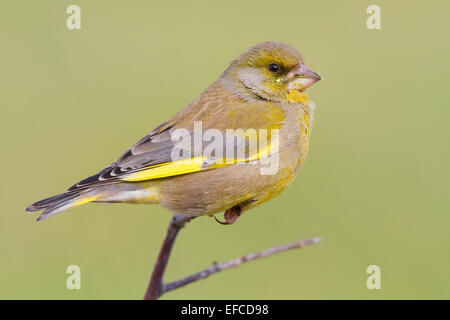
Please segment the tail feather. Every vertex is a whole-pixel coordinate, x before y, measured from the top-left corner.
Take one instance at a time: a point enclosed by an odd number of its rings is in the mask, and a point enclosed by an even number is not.
[[[76,193],[66,193],[68,192],[50,197],[37,202],[33,204],[26,209],[27,212],[34,212],[43,210],[42,214],[37,218],[37,222],[43,220],[55,214],[70,208],[86,203],[93,201],[98,198],[90,196],[83,192],[83,193],[78,192]]]
[[[76,193],[73,194],[63,193],[62,193],[39,201],[29,206],[26,210],[28,212],[32,212],[39,211],[46,208],[74,198],[78,196],[80,195]]]

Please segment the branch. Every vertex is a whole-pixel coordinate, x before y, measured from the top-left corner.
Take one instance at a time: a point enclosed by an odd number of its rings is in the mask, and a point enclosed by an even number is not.
[[[210,267],[204,270],[176,281],[171,282],[163,285],[163,289],[162,292],[165,293],[169,291],[174,290],[196,281],[207,278],[211,275],[228,269],[237,267],[241,265],[250,261],[259,259],[271,256],[275,254],[294,249],[302,248],[307,245],[318,243],[322,239],[318,238],[312,238],[298,241],[284,245],[274,246],[258,252],[248,254],[236,259],[230,260],[224,263],[220,264],[215,263]]]
[[[157,299],[165,293],[179,288],[199,280],[207,278],[211,275],[228,269],[237,267],[247,262],[271,256],[275,254],[294,249],[300,249],[307,245],[318,243],[322,239],[318,238],[306,239],[283,245],[275,246],[231,260],[221,264],[215,263],[210,267],[204,270],[176,281],[165,284],[162,281],[163,275],[167,265],[174,242],[178,233],[191,218],[179,215],[176,215],[170,222],[166,237],[161,248],[144,300],[153,300]]]
[[[144,300],[155,300],[159,298],[163,293],[162,291],[163,285],[162,279],[169,259],[172,248],[178,234],[178,233],[191,218],[181,215],[174,215],[169,225],[167,232],[166,237],[163,243],[158,257],[145,295]]]

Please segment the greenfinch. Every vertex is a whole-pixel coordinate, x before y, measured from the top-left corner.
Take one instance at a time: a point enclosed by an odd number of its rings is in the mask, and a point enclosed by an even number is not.
[[[30,212],[41,211],[38,222],[64,210],[91,202],[160,204],[173,213],[194,217],[225,212],[225,224],[232,224],[244,212],[277,196],[292,183],[307,154],[313,117],[314,104],[303,91],[322,78],[307,67],[303,58],[294,48],[279,42],[263,42],[253,47],[233,61],[218,79],[214,82],[199,96],[170,119],[157,127],[135,144],[118,159],[100,172],[77,183],[61,194],[37,202],[25,209]],[[199,126],[204,134],[210,133],[209,141],[216,141],[214,152],[206,152],[205,137],[201,137],[200,147],[198,139]],[[239,146],[245,151],[241,156],[235,156]],[[268,174],[263,171],[269,167],[268,163],[275,164]],[[255,139],[265,143],[252,144]]]

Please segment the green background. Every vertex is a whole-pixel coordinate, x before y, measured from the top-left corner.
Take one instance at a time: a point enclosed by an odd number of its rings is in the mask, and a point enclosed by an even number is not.
[[[42,198],[64,191],[70,185],[110,164],[136,141],[191,101],[221,74],[231,60],[258,42],[272,40],[287,42],[303,54],[311,68],[325,77],[308,91],[317,106],[309,156],[295,183],[278,198],[246,213],[234,226],[225,227],[206,217],[195,220],[179,235],[165,279],[174,280],[200,270],[211,264],[274,245],[314,236],[324,237],[322,243],[296,251],[291,251],[228,271],[164,295],[164,299],[335,299],[450,298],[450,187],[449,34],[449,1],[237,1],[56,1],[1,1],[0,11],[1,161],[2,168],[0,230],[0,298],[125,299],[142,298],[171,214],[160,206],[92,204],[76,208],[38,224],[36,214],[25,214],[24,207]],[[369,31],[366,27],[366,8],[373,3],[381,6],[382,30]],[[82,290],[66,290],[66,267],[72,264],[81,266]],[[66,7],[72,3],[81,6],[81,30],[66,29]],[[381,266],[381,290],[366,289],[366,267],[373,264]]]

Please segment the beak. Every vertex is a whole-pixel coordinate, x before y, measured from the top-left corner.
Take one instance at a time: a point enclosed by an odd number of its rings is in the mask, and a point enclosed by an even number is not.
[[[288,81],[288,90],[300,90],[302,91],[309,87],[321,79],[319,75],[308,68],[303,64],[298,64],[290,71],[288,75],[288,79],[293,79]]]

